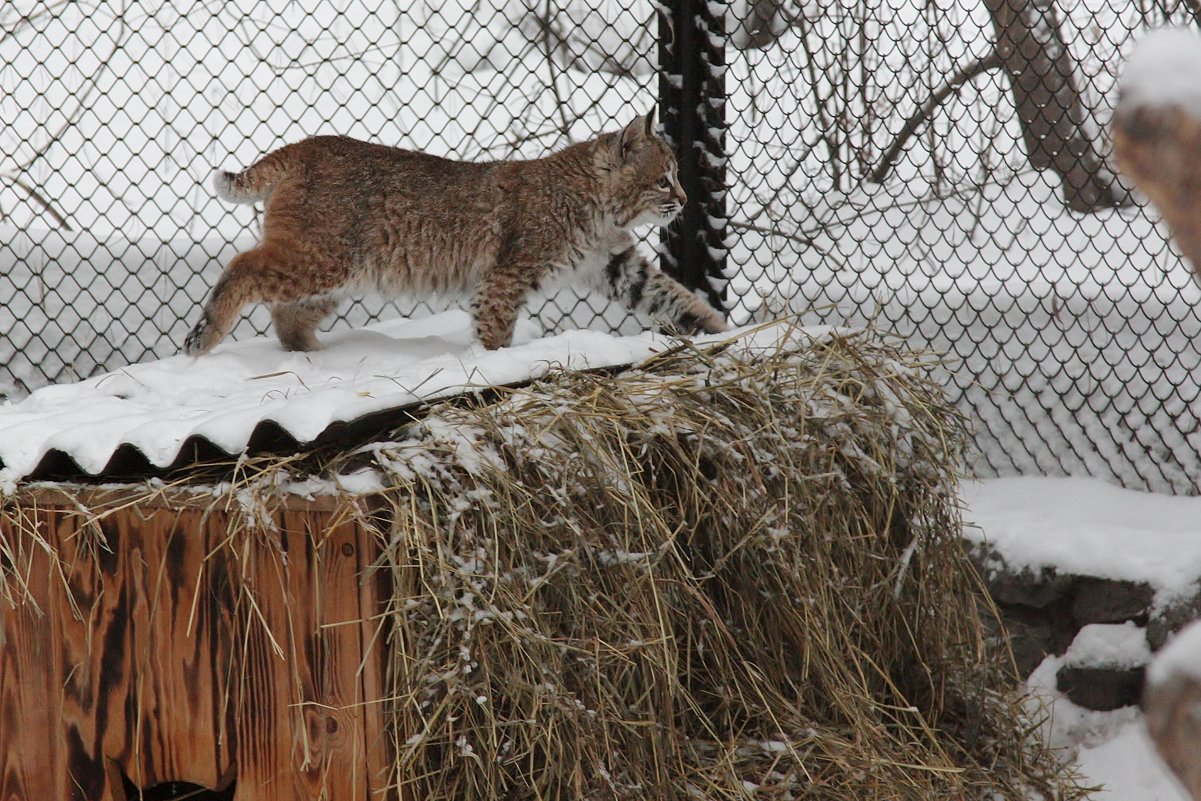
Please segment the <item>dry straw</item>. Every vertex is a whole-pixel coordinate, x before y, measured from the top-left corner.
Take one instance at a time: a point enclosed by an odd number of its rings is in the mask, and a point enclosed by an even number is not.
[[[564,372],[495,399],[442,406],[371,451],[392,484],[384,562],[395,588],[388,647],[397,755],[394,778],[406,797],[434,801],[492,801],[496,799],[982,799],[1075,798],[1081,792],[1032,733],[1034,727],[1008,694],[1015,684],[980,621],[990,613],[961,545],[955,482],[964,440],[961,420],[931,378],[924,360],[863,334],[793,332],[759,334],[775,346],[682,347],[620,374]]]

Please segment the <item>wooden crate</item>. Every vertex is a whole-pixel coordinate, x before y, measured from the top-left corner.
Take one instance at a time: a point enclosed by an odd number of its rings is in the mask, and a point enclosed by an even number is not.
[[[183,496],[139,498],[128,490],[75,493],[42,489],[10,501],[0,533],[8,598],[0,601],[0,800],[124,801],[124,777],[142,789],[180,780],[215,789],[232,787],[238,801],[383,798],[391,795],[384,786],[391,758],[381,702],[385,646],[379,622],[388,580],[371,567],[379,554],[376,537],[330,502],[290,501],[272,516],[277,530],[271,534],[230,531],[231,512],[207,509],[214,500]],[[79,501],[104,518],[91,524]]]

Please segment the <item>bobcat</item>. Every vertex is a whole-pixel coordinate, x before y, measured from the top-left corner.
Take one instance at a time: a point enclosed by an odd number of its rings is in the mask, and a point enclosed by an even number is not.
[[[518,312],[527,295],[549,280],[561,277],[582,279],[635,310],[644,312],[681,331],[717,333],[728,329],[723,317],[698,297],[638,255],[630,230],[643,224],[669,224],[686,202],[672,151],[654,129],[654,110],[624,127],[534,161],[462,162],[336,136],[313,137],[278,149],[239,174],[217,173],[214,183],[218,196],[234,202],[266,201],[261,243],[233,258],[217,281],[199,322],[185,339],[184,352],[195,355],[209,351],[228,334],[246,303],[269,303],[275,331],[285,350],[306,351],[320,348],[314,331],[345,295],[374,290],[384,293],[472,293],[471,310],[477,339],[489,350],[510,345]]]

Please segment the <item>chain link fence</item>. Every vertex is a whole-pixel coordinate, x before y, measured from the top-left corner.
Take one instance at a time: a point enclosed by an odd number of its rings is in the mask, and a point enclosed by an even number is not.
[[[731,260],[736,266],[729,303],[736,320],[792,309],[815,321],[851,326],[869,322],[950,358],[945,382],[978,435],[977,471],[986,475],[1024,473],[1102,476],[1134,488],[1195,494],[1201,485],[1198,383],[1199,290],[1152,209],[1139,205],[1108,167],[1106,131],[1123,58],[1144,30],[1168,24],[1197,26],[1195,3],[1005,0],[787,5],[763,0],[749,26],[733,27],[728,110]]]
[[[1201,294],[1151,209],[1139,205],[1108,167],[1106,129],[1122,60],[1142,31],[1169,23],[1198,26],[1196,3],[1057,0],[849,0],[834,3],[743,0],[734,3],[546,0],[167,2],[162,0],[11,1],[0,8],[0,393],[16,398],[37,387],[176,352],[223,264],[256,237],[256,209],[222,204],[209,189],[214,169],[241,167],[288,141],[331,132],[466,159],[532,158],[614,127],[659,102],[692,198],[684,223],[643,243],[683,278],[721,300],[736,324],[798,312],[807,323],[874,325],[920,347],[948,354],[945,382],[978,433],[977,472],[1097,475],[1137,488],[1195,494],[1201,486],[1198,372]],[[530,308],[546,329],[587,325],[628,332],[642,325],[600,298],[568,290],[535,301]],[[397,303],[371,298],[348,305],[335,327],[435,309],[423,299]],[[270,320],[261,308],[248,316],[234,337],[266,331]]]

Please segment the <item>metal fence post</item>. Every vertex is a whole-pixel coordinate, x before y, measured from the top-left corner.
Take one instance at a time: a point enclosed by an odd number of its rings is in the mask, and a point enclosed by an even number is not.
[[[724,308],[727,218],[725,204],[725,23],[726,1],[689,0],[665,0],[660,7],[659,40],[660,79],[659,83],[660,113],[665,133],[679,159],[679,177],[689,200],[678,220],[663,230],[660,252],[662,268],[692,289],[702,290],[716,308]]]

